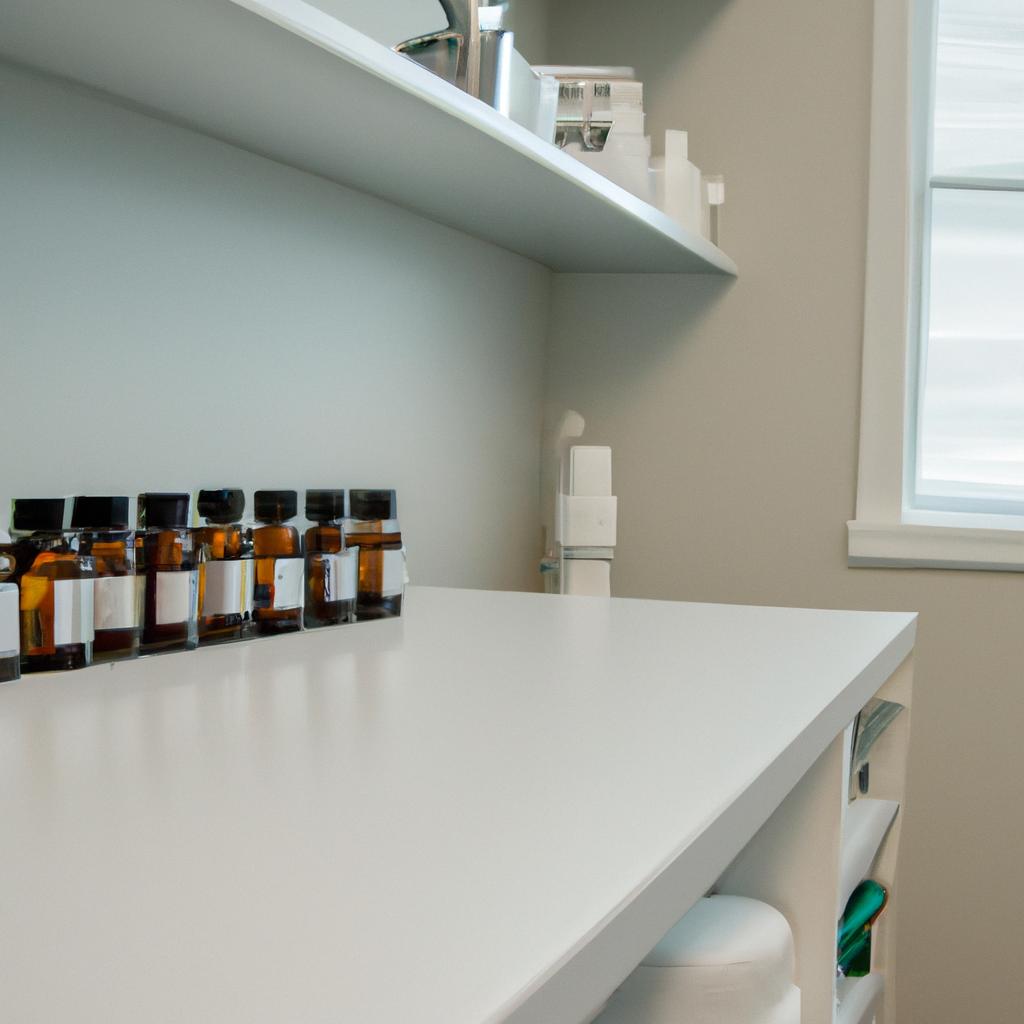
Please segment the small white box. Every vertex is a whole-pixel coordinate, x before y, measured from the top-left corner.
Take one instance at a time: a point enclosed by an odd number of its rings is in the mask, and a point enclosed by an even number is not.
[[[617,517],[617,498],[612,496],[584,496],[562,495],[561,535],[558,539],[563,547],[591,547],[610,548],[616,545]]]
[[[568,493],[577,496],[610,496],[612,492],[611,463],[611,448],[607,446],[576,445],[570,448]]]

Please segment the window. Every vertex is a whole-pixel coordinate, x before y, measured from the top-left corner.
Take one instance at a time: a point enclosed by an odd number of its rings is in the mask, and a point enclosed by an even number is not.
[[[1020,0],[938,0],[928,193],[918,385],[919,412],[912,507],[1019,514],[1024,513],[1024,2]]]
[[[970,568],[1024,569],[1024,1],[1015,0],[876,0],[874,89],[860,464],[857,517],[850,525],[850,564],[929,565]]]

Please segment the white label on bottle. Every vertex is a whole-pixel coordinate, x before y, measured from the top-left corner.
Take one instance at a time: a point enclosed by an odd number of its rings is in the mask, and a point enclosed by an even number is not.
[[[19,632],[17,601],[17,588],[11,583],[0,583],[0,658],[7,654],[12,654],[16,657],[21,644]]]
[[[235,560],[214,560],[206,562],[204,567],[205,579],[205,588],[201,613],[203,617],[225,615],[244,615],[252,610],[252,584],[251,561],[245,558]]]
[[[133,575],[97,577],[94,588],[94,621],[96,630],[121,629],[129,629],[139,625],[139,607],[138,590],[139,578]]]
[[[74,644],[90,643],[94,640],[93,615],[94,580],[90,579],[60,580],[54,582],[54,645],[59,646]]]
[[[329,603],[352,600],[356,597],[358,577],[358,566],[359,548],[353,548],[337,554],[323,554],[319,556],[323,563],[324,586],[322,600]]]
[[[275,568],[273,608],[277,610],[289,610],[303,607],[304,601],[303,587],[304,579],[304,563],[302,558],[277,558],[275,562]]]
[[[16,585],[7,583],[0,583],[0,658],[7,654],[13,653],[17,657],[20,647],[19,604],[19,592]]]
[[[195,614],[197,595],[197,571],[166,570],[156,572],[156,600],[155,625],[175,624],[189,621]]]
[[[391,597],[400,595],[404,592],[405,576],[405,556],[403,550],[383,550],[383,559],[381,597]]]

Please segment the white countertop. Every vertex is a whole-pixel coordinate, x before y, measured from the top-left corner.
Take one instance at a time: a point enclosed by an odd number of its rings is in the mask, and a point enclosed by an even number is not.
[[[908,614],[811,611],[412,588],[403,618],[22,680],[0,688],[0,1001],[3,1019],[20,1024],[453,1024],[508,1019],[549,1023],[573,1019],[613,984],[702,892],[912,647],[915,619]]]

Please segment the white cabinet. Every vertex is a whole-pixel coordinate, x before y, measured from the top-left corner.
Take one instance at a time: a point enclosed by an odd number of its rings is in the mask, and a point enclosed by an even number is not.
[[[410,588],[405,617],[33,678],[0,689],[0,818],[5,824],[0,960],[5,966],[4,1014],[12,1020],[141,1021],[316,1021],[573,1024],[594,1010],[745,848],[726,876],[757,890],[794,920],[808,1007],[831,1009],[843,761],[838,733],[907,658],[914,638],[914,616]],[[891,831],[880,868],[886,878],[895,849]]]
[[[834,1020],[838,1024],[893,1024],[885,1012],[885,994],[895,986],[893,940],[900,894],[896,871],[910,723],[912,659],[908,658],[880,689],[877,695],[905,707],[871,749],[869,791],[850,802],[850,728],[840,732],[775,814],[718,881],[715,890],[763,899],[783,912],[793,928],[796,945],[797,981],[802,990],[804,1024]],[[889,893],[888,904],[873,928],[871,975],[836,980],[836,937],[838,920],[853,889],[868,876],[882,884]]]

